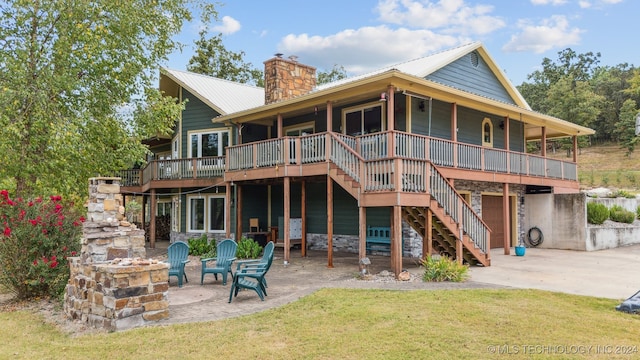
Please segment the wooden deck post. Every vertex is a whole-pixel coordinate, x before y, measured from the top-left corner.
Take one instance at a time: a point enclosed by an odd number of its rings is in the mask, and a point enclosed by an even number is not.
[[[331,101],[327,101],[327,105],[326,112],[327,110],[326,119],[326,124],[327,132],[332,132],[332,111],[333,111],[332,107],[332,103]]]
[[[242,236],[242,187],[236,182],[236,197],[235,201],[236,205],[236,225],[235,238],[236,242],[239,242]]]
[[[359,245],[358,247],[359,259],[362,259],[366,257],[366,207],[362,206],[359,206]],[[359,269],[361,273],[363,269],[363,265],[359,260]]]
[[[149,246],[151,249],[155,249],[156,231],[156,209],[157,205],[156,198],[156,190],[151,188],[150,195],[150,212],[149,239],[150,243]]]
[[[426,259],[427,257],[432,255],[433,247],[433,242],[432,244],[433,238],[432,225],[432,216],[433,216],[431,208],[426,208],[426,216],[424,229],[423,240],[423,259]]]
[[[231,204],[232,200],[231,195],[231,187],[230,182],[226,182],[225,185],[225,212],[226,216],[225,221],[225,237],[230,239],[231,235],[231,219],[232,209]]]
[[[511,215],[510,217],[509,200],[509,184],[504,182],[503,187],[503,221],[504,243],[504,255],[510,255],[511,240],[510,221]]]
[[[333,183],[330,175],[327,175],[327,243],[328,241],[327,250],[327,258],[328,262],[327,267],[329,268],[333,268]]]
[[[301,184],[301,228],[302,231],[301,236],[302,236],[301,241],[301,256],[306,258],[306,210],[307,212],[306,205],[306,181],[303,180]]]
[[[402,227],[401,206],[392,206],[391,239],[391,267],[397,279],[402,270]]]
[[[286,176],[288,177],[284,177],[284,221],[283,225],[284,255],[284,263],[285,265],[289,264],[290,260],[290,204],[290,177]]]

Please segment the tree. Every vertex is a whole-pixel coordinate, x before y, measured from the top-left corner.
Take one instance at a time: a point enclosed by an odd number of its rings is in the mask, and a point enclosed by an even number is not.
[[[545,113],[549,112],[550,106],[546,95],[552,86],[563,78],[568,77],[576,81],[589,81],[597,67],[601,54],[589,52],[582,54],[578,54],[570,48],[558,52],[558,58],[555,62],[548,58],[544,58],[542,62],[542,70],[537,70],[528,75],[527,79],[531,81],[530,83],[524,83],[517,88],[529,104],[533,110]]]
[[[635,68],[625,63],[615,66],[605,66],[597,68],[590,82],[595,93],[604,97],[607,100],[602,102],[601,110],[592,126],[596,131],[596,136],[599,140],[610,141],[619,141],[619,137],[613,132],[620,120],[620,112],[624,102],[629,99],[634,98],[633,94],[629,94],[626,90],[629,86],[629,81],[633,75]]]
[[[343,66],[340,66],[335,63],[331,71],[325,72],[321,71],[317,73],[317,85],[328,83],[342,79],[347,77],[346,71]]]
[[[604,100],[602,96],[595,94],[587,81],[578,81],[571,75],[566,75],[550,86],[547,96],[547,103],[549,107],[548,114],[585,127],[590,127],[600,112],[601,105]],[[562,143],[563,148],[570,150],[572,146],[569,141],[563,140]],[[580,137],[578,144],[581,147],[585,147],[587,139]]]
[[[636,118],[639,113],[636,102],[632,99],[628,99],[623,104],[620,111],[620,120],[616,125],[614,132],[617,136],[623,148],[626,148],[628,157],[635,150],[635,146],[640,142],[640,137],[635,135]]]
[[[205,20],[216,17],[214,6],[187,0],[146,0],[112,1],[84,0],[71,2],[62,0],[23,0],[0,3],[0,130],[0,179],[9,179],[18,196],[46,193],[77,193],[86,187],[86,178],[100,174],[109,174],[144,159],[146,148],[139,142],[144,137],[168,132],[182,106],[173,99],[163,99],[157,88],[156,74],[159,65],[178,44],[173,38],[180,30],[184,22],[192,19],[192,11],[200,11]]]
[[[263,72],[253,67],[252,63],[246,63],[243,59],[245,55],[244,51],[234,52],[227,50],[222,43],[222,33],[207,39],[205,30],[199,32],[200,38],[194,42],[197,46],[196,53],[189,61],[187,66],[187,70],[193,72],[207,75],[236,82],[253,84],[257,86],[264,86],[264,79]]]

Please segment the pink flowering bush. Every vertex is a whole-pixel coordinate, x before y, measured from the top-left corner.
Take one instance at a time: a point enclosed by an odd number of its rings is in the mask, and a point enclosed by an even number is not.
[[[3,189],[0,193],[0,260],[0,285],[12,292],[20,299],[51,296],[58,297],[63,293],[69,277],[68,257],[77,255],[80,249],[80,240],[84,218],[78,215],[71,204],[64,202],[60,196],[52,196],[47,199],[39,198],[27,200],[21,198],[11,199],[7,191]]]

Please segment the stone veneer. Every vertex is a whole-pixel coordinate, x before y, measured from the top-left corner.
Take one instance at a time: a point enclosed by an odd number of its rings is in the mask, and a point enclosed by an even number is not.
[[[89,183],[89,198],[87,219],[83,225],[82,246],[80,256],[69,259],[70,267],[70,277],[64,296],[64,311],[69,319],[85,322],[94,327],[112,331],[128,329],[169,317],[168,287],[168,264],[144,259],[146,254],[144,232],[124,219],[124,209],[120,192],[119,178],[90,178]]]
[[[297,62],[293,56],[288,59],[282,59],[279,54],[277,56],[264,62],[265,86],[265,104],[268,104],[289,99],[309,93],[316,85],[316,68],[306,65]]]

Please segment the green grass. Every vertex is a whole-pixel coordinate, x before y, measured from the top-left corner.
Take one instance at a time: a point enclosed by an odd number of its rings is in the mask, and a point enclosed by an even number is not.
[[[616,144],[603,144],[581,149],[578,155],[578,168],[579,180],[582,188],[603,187],[622,189],[626,189],[636,193],[640,193],[640,168],[638,164],[640,163],[640,148],[629,156],[626,155],[626,150],[622,149]],[[566,159],[566,154],[559,152],[552,156],[559,159]]]
[[[248,316],[220,321],[135,329],[123,332],[70,337],[47,325],[39,315],[23,311],[0,313],[0,335],[3,339],[0,349],[0,358],[25,359],[180,359],[184,358],[259,359],[480,359],[502,357],[511,359],[528,358],[567,358],[546,352],[541,347],[583,346],[585,358],[615,358],[608,354],[596,354],[595,346],[638,346],[640,335],[640,316],[616,312],[618,301],[535,290],[470,290],[402,291],[339,289],[324,289],[288,305]],[[498,356],[495,351],[497,345],[511,353]],[[536,355],[524,354],[525,346],[531,346]]]

